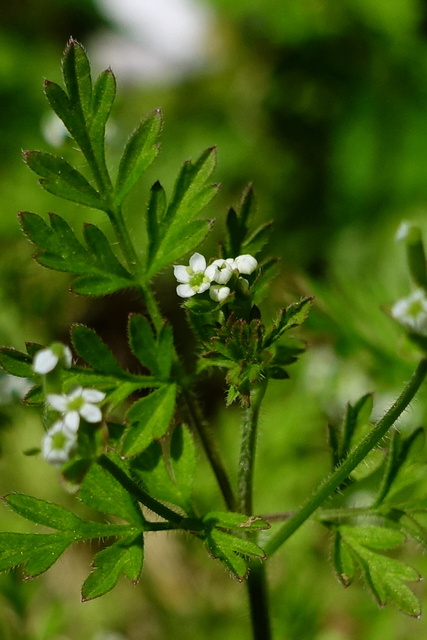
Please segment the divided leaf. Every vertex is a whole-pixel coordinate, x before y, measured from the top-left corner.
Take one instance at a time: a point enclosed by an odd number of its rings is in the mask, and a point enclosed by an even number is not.
[[[83,602],[103,595],[112,589],[117,583],[122,572],[132,583],[137,583],[142,569],[144,554],[143,536],[139,533],[136,537],[133,533],[124,537],[96,554],[93,562],[94,570],[85,581],[82,587],[82,600]]]
[[[149,249],[148,256],[147,272],[148,277],[152,277],[162,269],[182,256],[197,247],[207,235],[211,225],[210,221],[194,219],[213,197],[218,189],[217,185],[206,184],[216,165],[215,149],[211,148],[202,153],[196,162],[187,161],[183,166],[176,181],[173,195],[170,203],[166,211],[161,186],[157,183],[153,188],[148,210]]]
[[[348,586],[354,578],[354,565],[358,565],[371,592],[380,606],[390,602],[406,614],[416,617],[420,616],[420,604],[418,598],[405,583],[417,581],[421,578],[416,570],[400,561],[377,552],[393,548],[398,545],[404,540],[404,536],[400,531],[378,526],[358,526],[342,525],[337,529],[334,547],[334,560],[336,571],[340,580],[344,586]]]
[[[87,245],[87,249],[82,245],[67,222],[59,216],[53,213],[49,214],[50,226],[39,215],[29,212],[20,212],[21,227],[29,239],[40,249],[34,258],[45,267],[81,276],[74,281],[73,288],[75,292],[87,295],[106,295],[133,285],[133,280],[131,275],[121,264],[112,252],[110,244],[100,229],[92,225],[85,225],[84,234]]]

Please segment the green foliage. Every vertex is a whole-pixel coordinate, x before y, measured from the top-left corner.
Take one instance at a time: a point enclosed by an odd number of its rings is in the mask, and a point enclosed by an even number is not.
[[[354,576],[354,564],[359,567],[366,583],[377,602],[382,606],[390,602],[407,614],[416,617],[420,616],[420,604],[418,599],[405,583],[420,580],[419,573],[411,567],[400,561],[386,556],[378,551],[385,551],[396,547],[404,540],[404,536],[398,531],[383,527],[366,525],[353,527],[346,525],[341,525],[335,534],[334,559],[337,574],[344,586],[348,586],[352,581]]]

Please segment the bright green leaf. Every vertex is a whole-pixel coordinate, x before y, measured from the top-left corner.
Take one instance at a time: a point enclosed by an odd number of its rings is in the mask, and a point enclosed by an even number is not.
[[[31,496],[15,493],[7,495],[3,498],[11,509],[26,519],[36,523],[60,530],[67,531],[78,529],[83,522],[80,518],[68,510],[58,505]]]

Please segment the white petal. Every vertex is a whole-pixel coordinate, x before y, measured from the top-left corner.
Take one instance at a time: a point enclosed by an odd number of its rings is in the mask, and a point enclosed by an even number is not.
[[[94,423],[100,422],[102,419],[102,413],[100,409],[95,405],[87,403],[82,406],[80,410],[80,414],[87,422]]]
[[[73,433],[76,433],[78,430],[80,422],[80,416],[78,412],[76,411],[69,411],[71,412],[66,413],[64,417],[64,424],[66,425],[67,429]]]
[[[174,268],[174,275],[178,282],[183,283],[188,283],[190,278],[190,275],[186,266],[182,265],[175,265]]]
[[[229,287],[222,286],[220,285],[213,285],[210,287],[209,294],[211,298],[211,299],[217,302],[221,302],[225,300],[230,294],[231,292]]]
[[[68,398],[70,402],[71,401],[79,397],[82,397],[83,389],[80,385],[73,390],[73,391],[68,394]]]
[[[211,283],[216,277],[218,273],[218,267],[214,264],[216,263],[213,263],[207,267],[204,273],[205,277],[209,279]]]
[[[72,364],[72,353],[69,347],[68,346],[64,346],[63,357],[63,363],[66,368],[70,368]]]
[[[178,295],[183,298],[187,298],[192,296],[196,294],[196,291],[188,284],[180,284],[176,289]]]
[[[254,272],[258,266],[258,261],[252,256],[248,254],[243,254],[234,259],[235,265],[239,272],[245,274],[250,274]]]
[[[68,404],[68,397],[63,395],[55,394],[47,394],[47,401],[51,406],[54,409],[60,412],[65,412],[67,408]]]
[[[204,282],[199,285],[197,289],[197,293],[202,293],[208,289],[209,289],[211,283],[210,282]]]
[[[190,258],[189,262],[190,266],[193,270],[194,272],[198,272],[200,271],[204,272],[206,268],[206,261],[203,255],[199,254],[200,253],[196,253]]]
[[[103,392],[96,389],[83,389],[82,394],[82,398],[83,396],[84,400],[90,403],[96,403],[100,402],[105,399],[106,394]]]
[[[218,259],[213,262],[211,266],[215,266],[217,269],[215,274],[213,280],[219,284],[225,284],[229,281],[233,274],[234,267],[227,261],[223,259]],[[207,274],[208,269],[205,273]]]
[[[41,349],[35,356],[33,362],[33,370],[37,373],[42,374],[46,374],[50,372],[55,368],[58,363],[59,357],[50,349]]]

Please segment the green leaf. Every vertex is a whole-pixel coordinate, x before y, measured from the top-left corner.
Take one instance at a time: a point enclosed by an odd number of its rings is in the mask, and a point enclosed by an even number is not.
[[[74,108],[80,108],[85,121],[89,122],[92,114],[92,88],[91,73],[89,61],[84,49],[81,44],[71,38],[66,48],[62,61],[62,68],[64,80],[70,101]]]
[[[148,114],[132,134],[128,141],[119,165],[115,188],[115,195],[114,197],[116,205],[120,205],[143,174],[152,163],[156,157],[159,151],[158,140],[162,127],[162,114],[160,108]]]
[[[381,483],[375,503],[375,506],[380,505],[386,498],[390,491],[392,491],[394,483],[413,450],[422,443],[424,445],[424,429],[420,427],[412,432],[409,436],[404,439],[398,431],[393,430],[385,464],[385,468]]]
[[[25,572],[29,577],[33,577],[42,573],[51,567],[64,551],[75,541],[75,535],[71,532],[65,532],[49,534],[38,534],[6,533],[0,532],[0,571],[7,570],[19,565],[23,565]]]
[[[18,377],[30,378],[34,378],[35,374],[32,368],[32,357],[13,348],[1,347],[0,350],[0,366],[7,372]]]
[[[105,165],[105,127],[114,102],[116,91],[116,79],[111,69],[107,69],[98,76],[93,89],[92,113],[92,118],[89,129],[89,135],[92,142],[95,155],[101,164]]]
[[[340,533],[347,541],[351,539],[351,541],[373,549],[387,550],[398,546],[404,541],[405,537],[399,530],[380,526],[368,525],[351,526],[349,525],[342,525],[340,528]]]
[[[60,157],[45,152],[37,151],[26,151],[22,154],[28,167],[44,179],[39,181],[42,186],[49,192],[60,197],[94,208],[104,210],[109,210],[103,203],[99,195],[82,174],[72,167],[67,161]]]
[[[354,561],[348,546],[343,541],[340,533],[338,530],[334,536],[333,559],[336,574],[341,583],[344,587],[348,587],[353,581],[355,573],[355,566]]]
[[[169,459],[170,466],[174,482],[176,486],[176,490],[180,495],[180,504],[190,508],[191,502],[191,498],[196,467],[196,451],[193,437],[188,428],[182,425],[178,425],[173,432],[170,444]]]
[[[176,182],[171,202],[164,216],[162,225],[154,214],[150,214],[150,228],[156,227],[156,245],[151,245],[150,251],[152,258],[148,268],[148,277],[152,277],[163,268],[183,255],[197,247],[207,234],[211,223],[207,221],[194,219],[213,197],[218,189],[217,185],[205,185],[215,167],[216,159],[215,148],[205,150],[194,164],[188,161],[183,165]]]
[[[22,228],[29,239],[40,249],[34,258],[42,265],[46,267],[75,274],[81,274],[82,278],[77,279],[75,287],[86,294],[101,295],[110,293],[133,285],[133,278],[119,262],[112,252],[109,244],[103,233],[96,227],[92,225],[86,225],[84,232],[89,251],[81,244],[66,221],[56,214],[50,214],[50,227],[39,215],[28,212],[21,212],[20,217]],[[90,277],[95,284],[92,289],[88,290],[87,284]],[[82,281],[86,282],[86,287],[82,287]]]
[[[97,372],[107,375],[118,377],[127,377],[125,372],[118,363],[110,350],[94,330],[80,324],[72,326],[71,333],[71,338],[74,348],[79,356]]]
[[[210,220],[194,220],[182,225],[171,225],[167,230],[159,246],[155,257],[150,267],[149,272],[150,276],[154,275],[165,267],[170,265],[175,262],[184,255],[191,252],[201,244],[211,230],[214,221]]]
[[[86,601],[103,595],[109,591],[116,585],[121,574],[122,573],[135,583],[138,581],[142,568],[144,555],[143,540],[142,533],[136,536],[132,535],[124,537],[95,555],[94,562],[94,570],[85,581],[82,587],[82,600]]]
[[[360,438],[360,431],[369,421],[372,412],[373,404],[373,394],[369,393],[360,397],[354,405],[348,403],[342,429],[342,435],[340,439],[339,458],[340,462],[346,458],[351,448],[357,444],[356,437]]]
[[[253,234],[243,243],[242,250],[243,253],[247,253],[254,256],[260,252],[263,248],[269,241],[273,230],[273,222],[271,221],[264,224],[255,230]]]
[[[123,453],[127,456],[132,456],[136,455],[149,445],[153,438],[158,438],[163,436],[168,429],[174,412],[176,392],[176,385],[173,384],[169,385],[165,385],[157,390],[135,402],[130,408],[127,414],[127,420],[131,423],[125,434],[123,442]]]
[[[166,195],[164,190],[159,181],[157,181],[151,189],[149,202],[147,210],[147,232],[148,242],[146,262],[147,269],[149,267],[156,252],[158,247],[158,244],[161,233],[161,227],[167,208]]]
[[[36,523],[60,530],[67,531],[77,529],[81,526],[82,520],[77,516],[68,510],[55,504],[46,501],[22,494],[7,494],[3,499],[11,509],[26,519]]]
[[[149,322],[145,317],[137,314],[131,314],[129,318],[128,333],[130,346],[133,353],[144,366],[160,379],[165,380],[169,378],[171,368],[174,354],[173,333],[171,326],[166,323],[162,328],[157,339],[154,335],[153,331]]]
[[[276,341],[287,331],[300,325],[304,322],[308,315],[313,298],[309,297],[306,297],[297,302],[292,303],[280,311],[279,315],[271,331],[266,334],[264,341],[264,348],[268,347]]]
[[[420,605],[418,599],[404,583],[418,581],[420,577],[416,570],[400,561],[378,553],[375,551],[390,549],[403,542],[404,536],[401,531],[377,526],[355,526],[343,525],[338,528],[343,543],[347,546],[352,560],[358,564],[361,569],[366,582],[379,605],[384,606],[387,602],[391,602],[405,613],[416,617],[420,616]]]
[[[212,555],[223,563],[239,581],[243,580],[247,573],[247,565],[245,560],[240,555],[265,559],[265,552],[257,545],[249,540],[235,536],[230,535],[217,529],[213,529],[207,534],[205,544]]]
[[[253,189],[250,183],[243,192],[240,204],[237,212],[232,208],[229,210],[226,222],[228,239],[226,252],[229,257],[236,257],[243,253],[253,253],[250,251],[243,251],[243,246],[249,231],[249,224],[256,211],[256,204]]]
[[[105,514],[116,516],[127,522],[139,525],[143,524],[145,520],[136,501],[128,491],[109,473],[98,464],[93,464],[83,480],[79,493],[79,499],[87,505]],[[123,463],[115,456],[114,462],[122,467]]]

